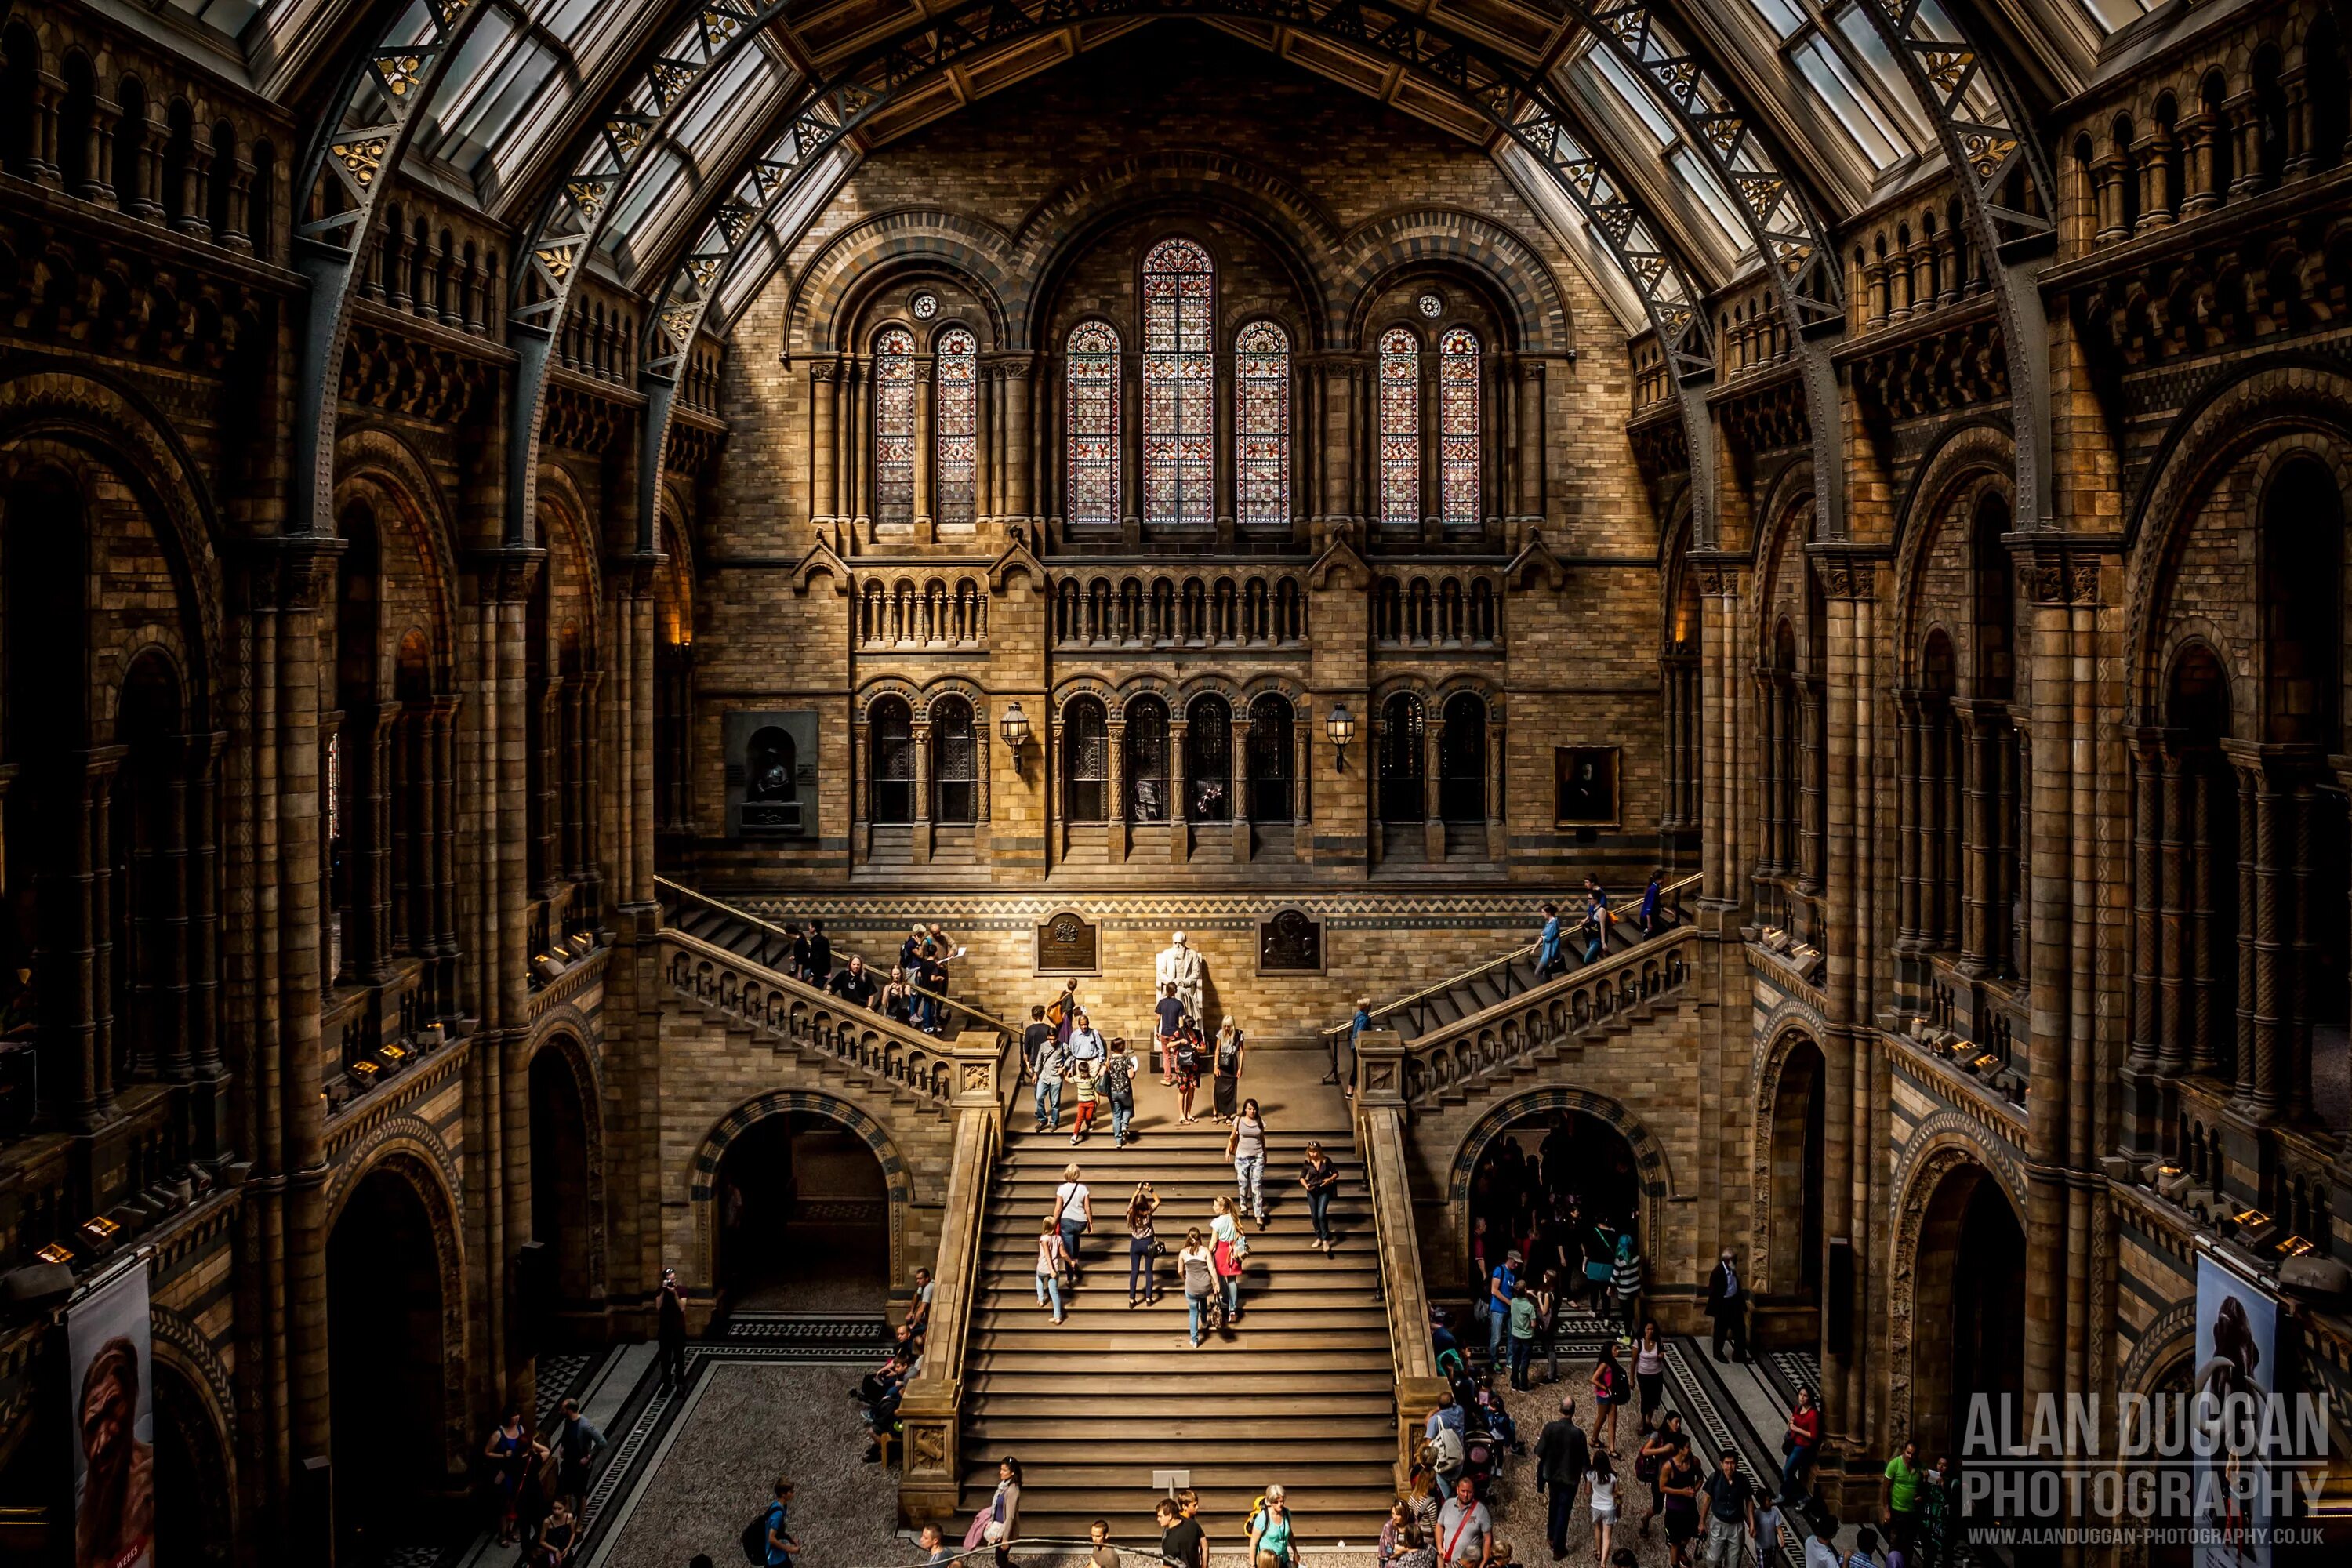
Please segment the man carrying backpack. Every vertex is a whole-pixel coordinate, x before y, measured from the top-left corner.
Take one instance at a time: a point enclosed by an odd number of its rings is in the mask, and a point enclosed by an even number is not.
[[[779,1477],[774,1485],[773,1501],[744,1529],[741,1542],[747,1561],[761,1568],[791,1568],[799,1547],[788,1531],[789,1509],[794,1489],[789,1478]]]
[[[1115,1148],[1124,1147],[1134,1114],[1134,1060],[1128,1052],[1124,1037],[1113,1040],[1101,1076],[1101,1085],[1108,1098],[1110,1109]]]

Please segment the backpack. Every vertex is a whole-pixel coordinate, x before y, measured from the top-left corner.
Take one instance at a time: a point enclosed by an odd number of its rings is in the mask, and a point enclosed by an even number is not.
[[[1132,1061],[1123,1054],[1113,1054],[1106,1064],[1102,1075],[1102,1080],[1108,1095],[1115,1100],[1132,1095]]]
[[[740,1537],[740,1544],[748,1563],[765,1568],[768,1559],[767,1539],[770,1521],[776,1510],[772,1504],[757,1513],[743,1529]]]
[[[1189,1296],[1201,1297],[1213,1296],[1216,1289],[1213,1268],[1208,1258],[1193,1254],[1187,1254],[1181,1259],[1185,1293]]]

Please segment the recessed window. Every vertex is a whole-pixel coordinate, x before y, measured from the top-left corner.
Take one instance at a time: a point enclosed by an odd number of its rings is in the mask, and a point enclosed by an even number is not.
[[[939,302],[935,295],[929,292],[919,292],[913,296],[909,303],[910,310],[915,318],[921,321],[930,320],[938,313]]]
[[[1417,300],[1416,306],[1422,315],[1426,318],[1433,319],[1442,314],[1444,308],[1443,297],[1434,292],[1423,292]]]

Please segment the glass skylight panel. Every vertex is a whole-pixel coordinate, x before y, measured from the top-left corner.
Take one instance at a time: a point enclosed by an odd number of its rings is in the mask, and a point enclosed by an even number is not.
[[[1751,6],[1765,22],[1781,38],[1787,38],[1804,26],[1807,17],[1794,0],[1748,0]]]
[[[2152,11],[2156,5],[2139,3],[2136,0],[2080,0],[2084,9],[2106,31],[2112,33]]]
[[[1905,150],[1898,136],[1839,55],[1818,35],[1808,37],[1790,52],[1790,58],[1802,78],[1862,153],[1876,168],[1885,169],[1895,162]]]
[[[1685,188],[1698,201],[1726,247],[1736,253],[1751,249],[1742,216],[1731,205],[1715,175],[1686,146],[1677,146],[1670,152],[1666,161]]]
[[[1894,96],[1908,90],[1899,67],[1876,28],[1860,14],[1858,6],[1849,5],[1835,12],[1832,21],[1883,91]]]
[[[1674,122],[1656,103],[1651,92],[1609,48],[1595,44],[1585,55],[1607,87],[1611,96],[1647,129],[1656,145],[1663,146],[1674,141],[1678,132]]]

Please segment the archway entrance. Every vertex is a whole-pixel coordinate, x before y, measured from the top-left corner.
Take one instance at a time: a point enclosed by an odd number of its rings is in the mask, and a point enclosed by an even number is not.
[[[421,1539],[420,1521],[433,1513],[449,1487],[441,1438],[445,1415],[442,1279],[431,1216],[415,1186],[395,1170],[379,1167],[360,1181],[337,1220],[328,1243],[327,1268],[332,1480],[339,1562],[373,1563],[384,1545]]]
[[[1818,1047],[1809,1037],[1791,1041],[1782,1060],[1770,1108],[1766,1246],[1761,1260],[1766,1298],[1753,1328],[1760,1342],[1810,1344],[1817,1339],[1824,1243],[1823,1209],[1826,1116],[1824,1061]]]
[[[770,1116],[746,1129],[727,1146],[714,1183],[718,1239],[716,1265],[723,1310],[881,1313],[886,1310],[890,1264],[889,1200],[882,1165],[863,1138],[818,1112],[793,1110]]]
[[[235,1495],[221,1433],[203,1398],[182,1374],[159,1356],[153,1365],[153,1451],[155,1545],[158,1561],[225,1566],[234,1560],[236,1540],[232,1503]]]
[[[1548,1266],[1562,1268],[1565,1279],[1623,1232],[1633,1232],[1638,1245],[1647,1246],[1640,1232],[1642,1189],[1634,1150],[1618,1128],[1587,1111],[1553,1108],[1518,1118],[1496,1132],[1477,1159],[1469,1185],[1467,1226],[1475,1253],[1482,1220],[1489,1267],[1515,1246],[1528,1258],[1531,1274]]]
[[[589,1175],[587,1118],[583,1087],[566,1052],[552,1046],[541,1049],[530,1064],[531,1247],[521,1278],[529,1349],[535,1351],[563,1347],[566,1316],[587,1310],[593,1293],[593,1239],[594,1195]]]
[[[1914,1396],[1912,1433],[1921,1444],[1923,1459],[1936,1453],[1958,1454],[1969,1426],[1971,1400],[1983,1396],[1999,1431],[2004,1403],[2012,1414],[2004,1442],[2022,1438],[2015,1419],[2022,1381],[2024,1311],[2025,1244],[2021,1221],[2000,1183],[1980,1166],[1963,1163],[1944,1174],[1928,1200],[1918,1237],[1912,1321],[1919,1327],[1913,1349]]]

